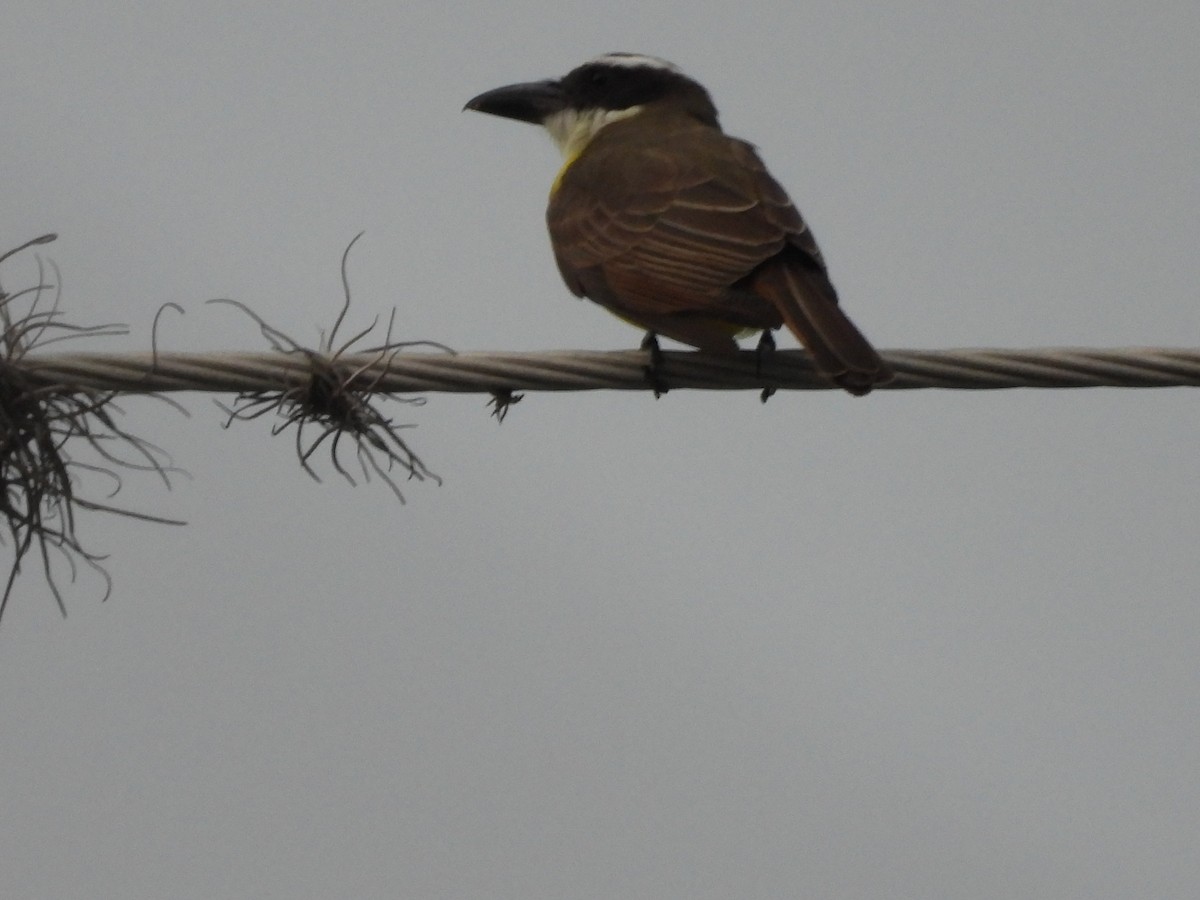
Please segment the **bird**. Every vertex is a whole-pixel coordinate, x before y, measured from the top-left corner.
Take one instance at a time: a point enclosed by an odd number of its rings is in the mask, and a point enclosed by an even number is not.
[[[723,132],[710,92],[671,62],[649,55],[614,51],[589,60],[560,78],[512,84],[482,92],[463,108],[544,127],[560,150],[564,161],[550,191],[546,220],[556,263],[570,292],[591,300],[648,333],[644,345],[657,355],[659,334],[708,353],[729,354],[738,351],[737,339],[761,332],[760,351],[774,349],[772,331],[786,325],[805,348],[822,376],[855,396],[893,378],[888,365],[842,310],[817,242],[790,197],[768,171],[753,145]]]

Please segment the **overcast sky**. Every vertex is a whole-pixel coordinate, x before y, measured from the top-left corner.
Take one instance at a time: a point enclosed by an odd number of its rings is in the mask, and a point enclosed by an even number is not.
[[[425,407],[391,409],[442,484],[406,483],[404,507],[380,484],[313,483],[265,419],[226,430],[210,396],[182,395],[191,419],[148,399],[124,401],[125,424],[162,446],[193,476],[167,493],[151,478],[127,477],[123,503],[190,523],[178,529],[84,515],[80,535],[108,560],[113,596],[88,572],[66,588],[67,620],[31,565],[0,624],[0,894],[16,898],[412,897],[447,898],[1192,898],[1200,879],[1200,419],[1194,391],[781,393],[764,407],[753,393],[530,395],[498,426],[478,396],[431,395]],[[554,76],[599,53],[626,49],[670,58],[711,89],[727,131],[753,141],[813,226],[848,311],[880,348],[1200,345],[1200,6],[1195,2],[788,2],[126,3],[16,0],[0,15],[1,249],[49,231],[73,322],[129,322],[134,334],[96,348],[148,350],[152,315],[167,300],[187,308],[160,330],[162,350],[263,349],[246,317],[203,300],[234,296],[299,340],[315,343],[340,306],[339,255],[353,236],[354,327],[397,308],[399,334],[472,350],[632,349],[641,336],[561,285],[542,218],[558,154],[538,129],[460,110],[476,92],[514,81]],[[33,279],[32,256],[0,270],[9,291]]]

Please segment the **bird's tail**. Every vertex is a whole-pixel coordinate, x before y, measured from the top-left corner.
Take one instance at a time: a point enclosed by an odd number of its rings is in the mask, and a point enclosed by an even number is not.
[[[867,394],[874,386],[892,380],[893,373],[870,343],[839,307],[836,292],[823,270],[808,260],[785,255],[759,270],[754,280],[754,291],[772,301],[789,328],[810,354],[818,370],[832,381],[850,393],[859,396]]]

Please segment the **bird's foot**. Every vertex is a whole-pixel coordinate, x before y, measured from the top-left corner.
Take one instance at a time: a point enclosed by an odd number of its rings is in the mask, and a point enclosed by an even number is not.
[[[652,389],[656,399],[668,392],[669,388],[664,377],[665,361],[655,333],[648,331],[641,344],[641,349],[648,351],[648,363],[643,370],[646,381]]]
[[[763,369],[768,364],[776,348],[776,344],[770,329],[764,329],[761,335],[755,350],[756,356],[756,377],[760,379],[763,377]],[[768,386],[762,389],[760,397],[761,402],[765,404],[770,397],[776,392],[776,388]]]

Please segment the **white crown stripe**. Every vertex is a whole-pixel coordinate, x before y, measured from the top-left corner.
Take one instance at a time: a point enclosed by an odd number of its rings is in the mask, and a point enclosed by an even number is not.
[[[630,53],[609,53],[597,57],[589,61],[589,64],[603,64],[633,68],[638,67],[659,69],[681,74],[683,73],[678,67],[666,60],[657,57]]]

